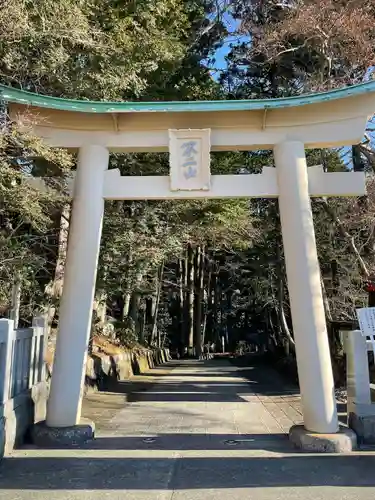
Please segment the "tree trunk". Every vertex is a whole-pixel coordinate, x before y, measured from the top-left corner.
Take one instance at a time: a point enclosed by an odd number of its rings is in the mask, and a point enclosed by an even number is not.
[[[128,317],[130,312],[131,296],[131,290],[130,269],[133,259],[132,249],[129,250],[128,261],[127,275],[125,278],[125,282],[127,285],[127,289],[124,294],[123,297],[123,302],[122,319],[124,320]]]
[[[288,355],[290,351],[291,350],[295,351],[295,343],[290,331],[289,328],[285,315],[283,304],[281,304],[283,303],[279,304],[279,316],[281,327],[282,330],[288,343],[286,349],[286,355]]]
[[[368,269],[355,243],[354,237],[353,237],[347,232],[343,223],[325,198],[322,198],[320,201],[324,209],[331,219],[337,226],[343,238],[347,241],[352,252],[355,256],[357,260],[360,269],[363,276],[367,278],[370,274]]]
[[[330,306],[328,298],[326,291],[325,284],[323,279],[321,275],[320,282],[321,280],[321,284],[322,292],[324,306],[327,319],[330,321],[332,321],[332,316],[330,308]]]
[[[269,327],[268,334],[269,337],[273,342],[275,348],[278,348],[279,344],[276,333],[277,329],[274,327],[272,319],[272,312],[268,309],[267,319],[267,323]]]
[[[178,336],[178,350],[181,356],[183,355],[186,342],[187,333],[186,330],[186,325],[184,320],[185,316],[184,308],[186,291],[185,290],[186,268],[186,260],[179,259],[179,275],[178,279],[179,295],[179,314],[178,329],[179,327]]]
[[[194,336],[194,253],[193,249],[190,244],[188,247],[187,278],[187,298],[186,302],[187,320],[188,347],[189,356],[193,356]]]
[[[217,310],[216,301],[215,297],[216,297],[217,278],[217,274],[212,271],[211,274],[211,281],[210,292],[208,298],[208,306],[207,329],[207,334],[212,342],[217,342],[216,331]]]
[[[143,270],[138,270],[135,281],[135,285],[133,293],[131,297],[130,305],[131,305],[129,316],[131,317],[134,322],[135,332],[138,336],[140,327],[139,322],[139,311],[141,296],[139,292],[139,288],[142,282],[143,276]]]
[[[129,317],[133,320],[134,324],[135,332],[137,335],[139,332],[139,313],[141,297],[138,291],[134,291],[131,297]]]
[[[230,290],[228,290],[225,295],[226,295],[226,312],[225,316],[226,330],[226,340],[227,346],[231,352],[234,348],[236,346],[231,344],[234,340],[234,323],[235,319],[232,313],[232,300],[233,292]]]
[[[11,306],[9,317],[14,321],[14,328],[17,329],[19,325],[20,312],[21,298],[21,277],[19,273],[16,273],[15,276],[13,285],[12,289]]]
[[[288,346],[286,347],[285,354],[288,355],[290,351],[295,351],[295,342],[289,328],[285,314],[284,307],[284,288],[283,275],[282,277],[280,265],[278,275],[278,315],[282,332],[288,343]],[[280,257],[279,259],[278,259],[280,264]]]
[[[129,291],[125,293],[123,297],[123,302],[122,319],[125,320],[129,315],[131,298],[131,294],[130,291]]]
[[[45,314],[47,318],[47,327],[48,335],[50,334],[52,323],[54,319],[56,311],[56,307],[54,303],[58,301],[62,294],[67,248],[68,242],[70,218],[71,208],[71,204],[67,203],[63,208],[61,213],[60,222],[58,248],[54,279],[45,289],[45,293],[49,298],[50,302],[45,311],[42,311],[42,314]]]
[[[223,347],[223,353],[225,352],[226,346],[227,331],[226,326],[225,319],[226,315],[225,312],[224,295],[224,291],[220,289],[220,293],[219,300],[220,298],[219,307],[219,319],[220,317],[219,326],[219,335],[221,336],[221,340]]]
[[[207,293],[204,305],[204,315],[202,333],[202,345],[206,344],[208,339],[206,334],[207,328],[207,326],[208,316],[212,307],[211,286],[212,273],[211,266],[209,268],[207,284]]]
[[[143,304],[142,313],[140,323],[140,324],[139,342],[144,345],[145,341],[145,336],[146,318],[146,308],[145,304]]]
[[[221,290],[220,285],[218,282],[218,276],[216,275],[214,294],[214,303],[213,314],[214,332],[214,336],[217,346],[219,346],[221,342],[221,319],[220,315],[221,311]]]
[[[96,313],[96,317],[97,321],[101,323],[105,323],[105,321],[107,313],[107,296],[106,292],[102,291],[96,294],[93,306],[93,309]]]
[[[195,342],[196,356],[200,357],[202,353],[202,310],[204,294],[204,272],[205,260],[204,247],[197,247],[196,251],[195,268],[195,273],[196,277],[195,288],[196,305],[195,312]]]
[[[162,261],[159,271],[157,283],[157,288],[154,312],[152,326],[152,335],[151,335],[153,342],[157,336],[157,347],[160,348],[161,344],[160,329],[157,328],[157,320],[159,309],[160,300],[162,288],[163,281],[164,267],[164,261]]]

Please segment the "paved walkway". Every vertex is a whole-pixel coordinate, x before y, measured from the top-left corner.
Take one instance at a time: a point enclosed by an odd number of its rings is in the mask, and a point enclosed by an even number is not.
[[[126,402],[123,394],[97,394],[86,401],[84,409],[86,414],[95,414],[98,424],[98,438],[83,449],[38,450],[31,447],[19,450],[3,461],[0,467],[0,499],[5,500],[96,500],[100,499],[153,500],[248,500],[373,500],[375,496],[375,453],[363,452],[345,456],[305,455],[292,449],[285,435],[291,424],[301,420],[298,395],[282,386],[276,372],[255,366],[244,372],[225,361],[214,361],[204,362],[181,362],[170,372],[164,369],[154,370],[153,377],[157,377],[157,383],[144,390],[144,383],[131,397],[132,402]],[[123,388],[126,393],[127,383],[123,382]],[[152,376],[144,379],[152,382]]]

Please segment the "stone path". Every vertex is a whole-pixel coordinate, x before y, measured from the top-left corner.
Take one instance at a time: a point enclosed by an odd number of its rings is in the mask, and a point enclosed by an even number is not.
[[[5,500],[86,500],[90,499],[169,500],[253,499],[258,500],[369,500],[375,498],[375,453],[369,452],[354,453],[346,456],[306,455],[292,449],[285,434],[292,423],[301,421],[299,397],[293,390],[283,387],[277,374],[271,370],[255,366],[244,372],[225,361],[214,360],[207,362],[181,362],[171,371],[157,368],[147,380],[153,383],[144,391],[144,383],[139,391],[131,395],[131,402],[126,402],[123,394],[99,394],[89,398],[84,405],[85,414],[95,415],[98,425],[97,439],[83,449],[39,450],[29,447],[18,451],[0,464],[0,499]],[[127,383],[123,382],[123,390],[127,393]]]

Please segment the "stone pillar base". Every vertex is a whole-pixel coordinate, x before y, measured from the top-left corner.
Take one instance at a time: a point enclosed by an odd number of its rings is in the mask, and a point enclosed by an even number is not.
[[[45,421],[40,422],[35,425],[32,430],[32,440],[35,445],[42,448],[55,448],[78,447],[93,439],[95,431],[95,424],[89,420],[81,419],[80,423],[74,426],[64,427],[48,427]]]
[[[357,448],[357,438],[355,432],[352,430],[347,428],[341,427],[337,433],[329,434],[320,434],[311,432],[307,430],[301,425],[296,425],[291,427],[289,434],[290,441],[299,449],[306,452],[319,453],[348,453]]]
[[[375,444],[375,405],[367,405],[371,411],[365,412],[368,414],[363,413],[359,413],[359,414],[352,412],[349,415],[349,426],[354,430],[357,435],[359,444]]]

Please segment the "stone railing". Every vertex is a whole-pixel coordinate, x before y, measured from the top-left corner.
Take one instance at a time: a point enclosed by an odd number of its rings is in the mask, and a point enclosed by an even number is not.
[[[45,372],[44,351],[46,343],[44,322],[43,318],[35,318],[32,327],[23,329],[14,329],[14,321],[6,319],[0,319],[0,456],[12,450],[15,445],[22,440],[29,427],[37,420],[44,418],[47,395],[47,388]]]
[[[14,320],[0,319],[0,457],[12,451],[15,446],[21,443],[29,430],[34,423],[45,419],[48,394],[48,387],[46,373],[46,351],[48,344],[44,318],[34,318],[32,327],[23,329],[14,329]],[[120,380],[130,379],[133,375],[145,373],[149,369],[155,366],[164,364],[171,359],[168,349],[145,349],[137,351],[132,351],[111,355],[105,355],[93,354],[87,358],[86,387],[104,388],[109,382],[116,383]]]
[[[359,330],[341,332],[346,354],[347,386],[347,406],[348,424],[357,434],[359,443],[375,444],[375,404],[372,403],[370,381],[368,352],[373,350],[372,343],[363,336]]]

